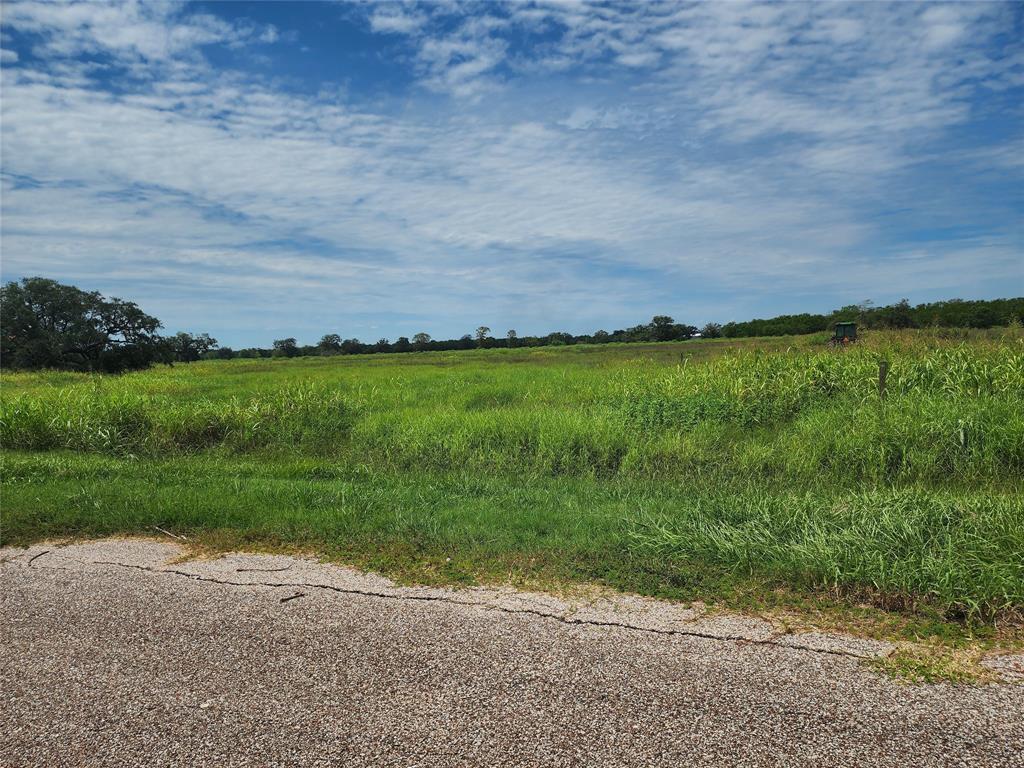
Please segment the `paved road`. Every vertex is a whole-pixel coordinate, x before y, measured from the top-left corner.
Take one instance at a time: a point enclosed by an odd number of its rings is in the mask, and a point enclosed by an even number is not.
[[[888,646],[817,635],[781,635],[762,621],[706,616],[699,605],[688,608],[632,598],[569,601],[505,591],[398,588],[381,578],[303,560],[245,555],[173,564],[178,548],[157,542],[107,541],[57,549],[0,550],[0,764],[7,766],[301,766],[325,765],[761,766],[1024,766],[1024,681],[984,686],[908,686],[867,670],[860,657],[887,653]]]

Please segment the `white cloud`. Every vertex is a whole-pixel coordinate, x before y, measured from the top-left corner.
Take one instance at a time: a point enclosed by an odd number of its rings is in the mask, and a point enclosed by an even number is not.
[[[832,45],[841,46],[862,41],[865,31],[864,23],[860,20],[855,18],[820,18],[815,21],[808,39],[819,39]]]
[[[427,17],[420,13],[408,13],[399,6],[390,4],[377,6],[371,15],[369,21],[373,31],[388,34],[402,34],[409,35],[417,32],[427,23]]]
[[[270,27],[260,30],[248,26],[229,23],[213,15],[186,13],[183,2],[127,0],[119,3],[83,1],[57,3],[28,1],[6,3],[4,9],[4,24],[22,31],[43,35],[39,49],[44,55],[69,57],[102,51],[117,57],[166,62],[177,56],[192,52],[199,46],[216,43],[235,44],[262,37],[264,42],[272,42],[267,37],[275,35]]]
[[[639,68],[652,66],[658,62],[661,58],[660,53],[653,51],[645,51],[641,52],[623,53],[617,57],[617,62],[627,67]]]
[[[999,7],[930,16],[917,6],[700,5],[512,5],[504,15],[476,16],[477,6],[370,6],[368,29],[408,36],[414,73],[433,96],[400,109],[369,109],[334,92],[305,96],[255,76],[213,70],[201,55],[202,45],[274,44],[276,28],[229,23],[175,6],[135,3],[124,6],[14,4],[5,8],[5,23],[41,35],[44,63],[21,61],[3,72],[4,269],[7,274],[49,273],[96,284],[110,278],[156,281],[182,305],[193,283],[210,289],[209,307],[228,294],[251,325],[289,294],[311,315],[342,305],[346,312],[469,318],[499,307],[510,316],[527,312],[544,331],[552,324],[635,322],[630,313],[682,295],[693,285],[722,292],[836,289],[836,265],[875,247],[878,225],[864,212],[899,189],[900,175],[935,152],[928,143],[970,120],[973,89],[1009,87],[1016,70],[979,49],[1004,23]],[[976,285],[983,266],[1005,270],[1015,243],[996,234],[935,258],[946,285]],[[91,65],[73,57],[102,50],[133,65],[143,84],[114,94],[93,81]],[[910,261],[895,259],[858,277],[857,291],[912,276]],[[972,154],[974,168],[1011,168],[1016,147],[1012,142]]]
[[[921,14],[920,19],[924,29],[924,42],[926,47],[930,49],[941,49],[958,40],[966,31],[966,24],[962,13],[953,5],[943,6],[931,6]]]
[[[588,128],[595,124],[598,120],[600,115],[599,111],[592,107],[586,106],[580,106],[573,109],[572,113],[560,123],[573,130],[579,130]]]

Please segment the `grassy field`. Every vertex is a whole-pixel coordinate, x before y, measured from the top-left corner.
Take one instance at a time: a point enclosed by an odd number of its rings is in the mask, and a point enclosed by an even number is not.
[[[408,578],[433,581],[593,582],[648,594],[746,604],[871,606],[923,621],[985,627],[1019,616],[1024,600],[1024,344],[1019,328],[946,337],[930,332],[876,332],[852,350],[827,350],[819,337],[196,363],[109,378],[56,372],[3,375],[0,403],[4,543],[22,543],[45,537],[151,532],[156,525],[214,547],[299,547]],[[890,363],[887,397],[878,396],[878,361]]]

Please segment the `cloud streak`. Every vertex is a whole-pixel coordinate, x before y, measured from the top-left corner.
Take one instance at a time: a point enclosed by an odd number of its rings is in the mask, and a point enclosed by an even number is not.
[[[509,4],[387,4],[347,10],[342,20],[398,56],[410,79],[373,100],[349,95],[341,82],[300,89],[259,69],[214,64],[213,52],[255,50],[292,57],[303,36],[264,20],[219,18],[184,5],[13,3],[4,10],[3,193],[4,276],[43,273],[131,294],[134,286],[167,306],[169,326],[217,317],[235,343],[264,341],[266,331],[308,336],[336,328],[365,338],[424,330],[443,336],[480,322],[535,331],[622,325],[665,310],[691,321],[732,318],[769,309],[825,308],[841,300],[991,291],[1021,281],[1019,202],[1019,108],[1009,107],[1021,86],[1020,10],[1008,5]],[[857,277],[837,279],[838,268],[858,263]],[[959,198],[946,195],[941,184],[958,184]],[[372,83],[373,67],[350,74]]]

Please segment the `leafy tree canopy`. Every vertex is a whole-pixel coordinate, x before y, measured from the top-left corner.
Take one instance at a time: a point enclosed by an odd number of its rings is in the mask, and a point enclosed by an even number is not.
[[[296,339],[293,337],[282,339],[273,340],[273,355],[279,357],[293,357],[298,355],[299,351]]]
[[[319,341],[318,346],[321,353],[326,354],[339,353],[342,348],[342,339],[340,335],[335,333],[325,334]]]
[[[162,325],[157,319],[143,312],[135,303],[115,298],[107,299],[98,292],[89,292],[45,278],[33,277],[4,285],[0,290],[0,361],[3,367],[28,369],[49,368],[110,372],[144,368],[158,361],[168,362],[173,354],[172,347],[156,332]]]
[[[167,340],[176,362],[193,362],[206,357],[209,352],[218,346],[218,341],[205,333],[196,335],[180,332]]]

